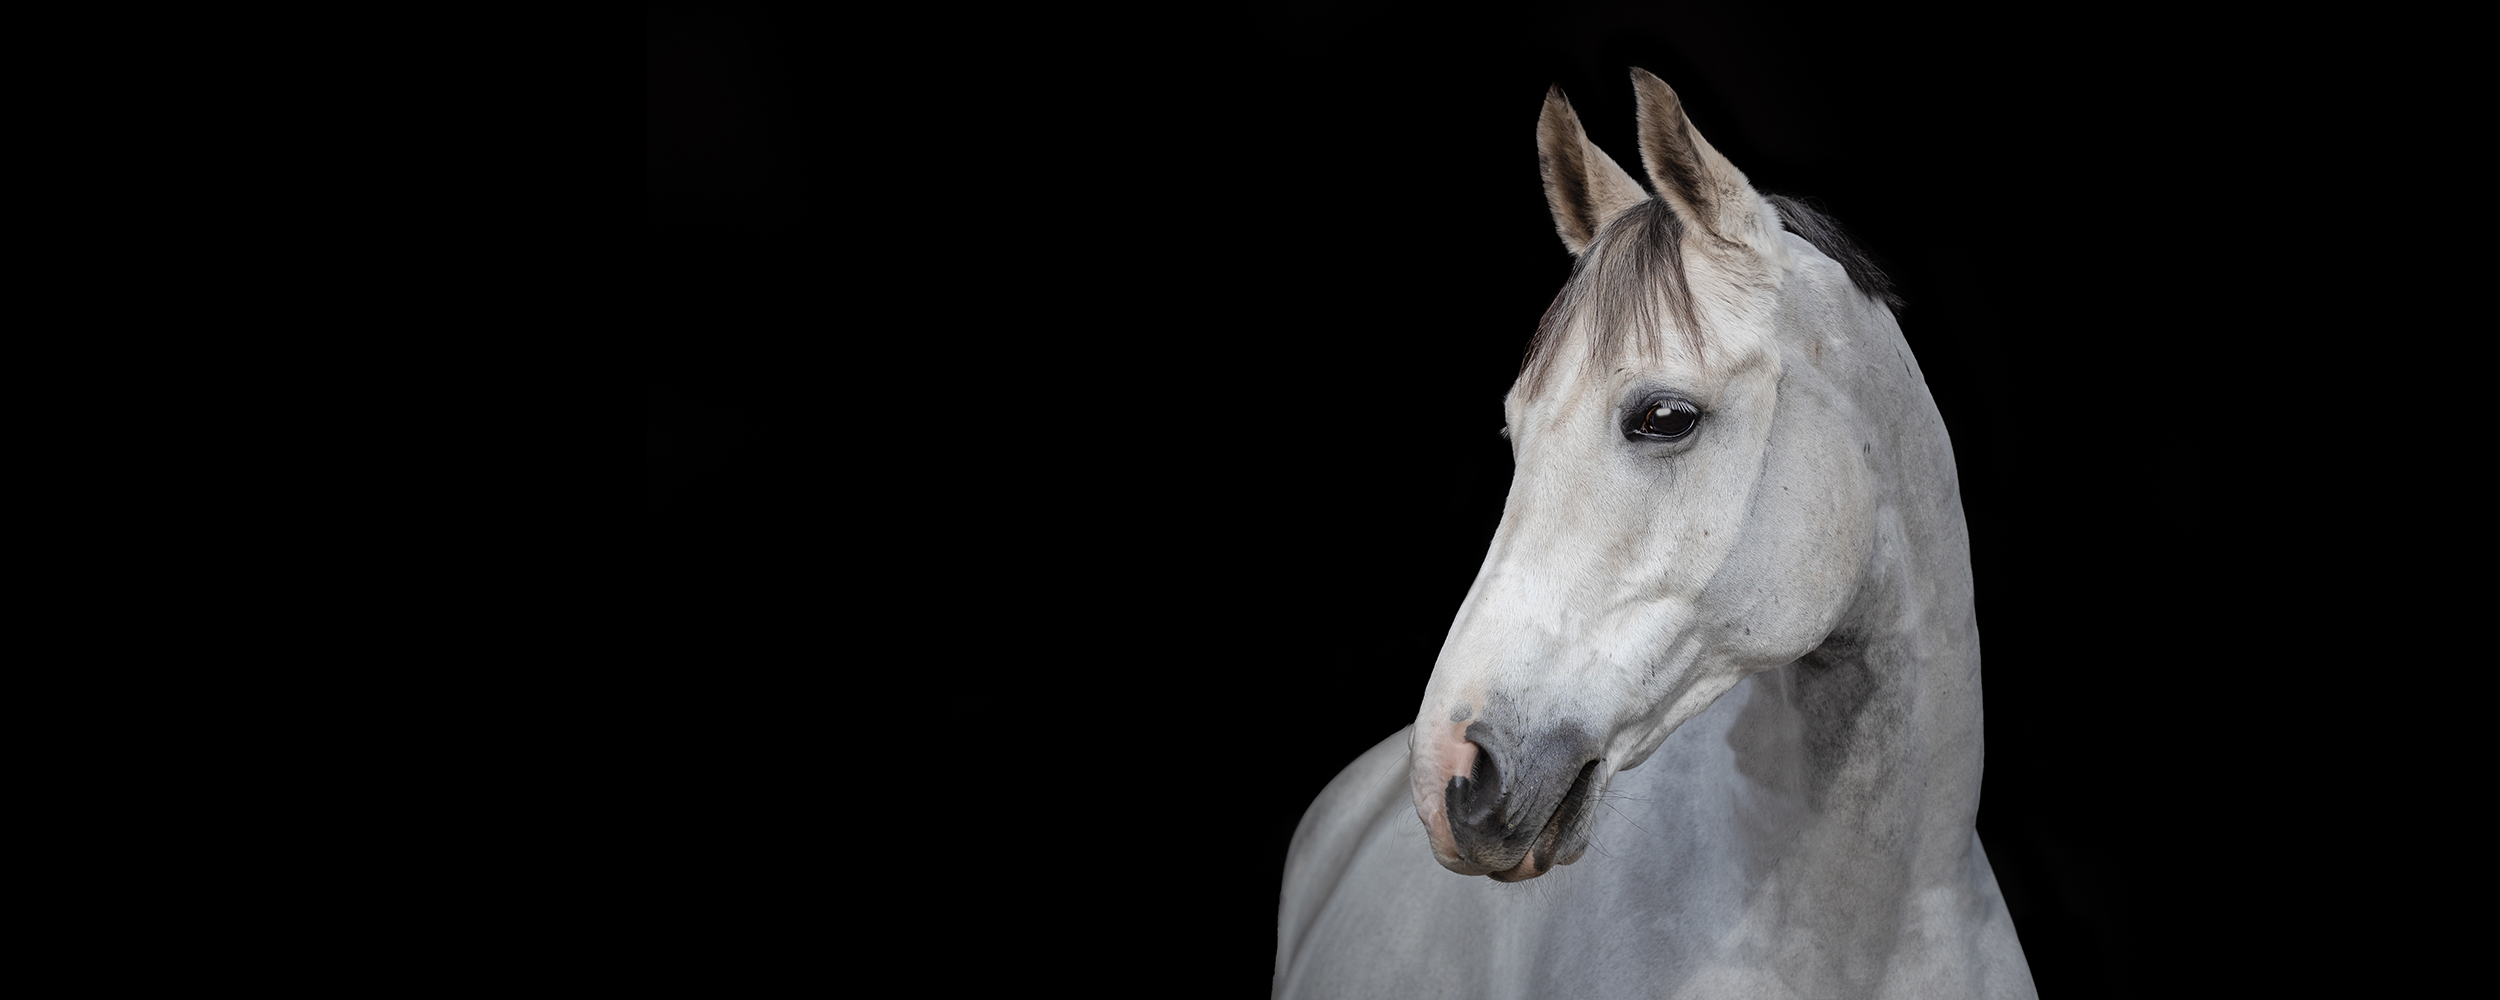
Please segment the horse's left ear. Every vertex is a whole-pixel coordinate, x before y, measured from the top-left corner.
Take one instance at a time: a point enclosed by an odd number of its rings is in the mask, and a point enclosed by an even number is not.
[[[1631,69],[1637,100],[1640,145],[1644,166],[1655,190],[1685,217],[1722,238],[1762,245],[1777,245],[1777,230],[1764,232],[1765,203],[1742,173],[1691,126],[1674,91],[1657,77],[1638,67]]]

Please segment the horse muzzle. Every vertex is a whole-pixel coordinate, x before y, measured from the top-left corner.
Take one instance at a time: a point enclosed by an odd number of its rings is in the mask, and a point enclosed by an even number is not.
[[[1417,774],[1419,807],[1439,862],[1453,871],[1511,882],[1533,878],[1578,859],[1586,851],[1596,798],[1606,777],[1597,740],[1575,726],[1564,726],[1528,736],[1480,720],[1465,727],[1462,746],[1432,748],[1429,759],[1460,765],[1441,785],[1438,801],[1427,801],[1422,782],[1446,773],[1444,768]]]

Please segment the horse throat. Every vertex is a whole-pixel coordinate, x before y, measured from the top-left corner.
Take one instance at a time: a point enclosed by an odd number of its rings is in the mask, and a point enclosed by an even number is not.
[[[1983,746],[1978,639],[1968,583],[1967,548],[1957,503],[1889,505],[1882,515],[1875,558],[1840,623],[1823,643],[1790,664],[1751,677],[1757,687],[1727,735],[1741,779],[1780,791],[1795,811],[1774,824],[1795,828],[1778,837],[1799,860],[1863,883],[1870,879],[1902,892],[1922,880],[1942,879],[1966,861],[1979,798]],[[1895,512],[1905,507],[1938,512],[1928,525],[1903,524]]]

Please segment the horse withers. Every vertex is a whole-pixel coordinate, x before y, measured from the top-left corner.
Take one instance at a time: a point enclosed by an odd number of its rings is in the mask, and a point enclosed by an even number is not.
[[[1590,142],[1560,90],[1549,92],[1537,134],[1546,199],[1576,269],[1540,323],[1504,409],[1516,469],[1499,530],[1446,639],[1413,724],[1356,759],[1315,800],[1294,835],[1283,888],[1274,989],[1276,996],[2030,997],[2036,990],[1975,827],[1981,772],[1980,657],[1967,536],[1948,433],[1896,321],[1884,279],[1827,219],[1801,203],[1764,195],[1690,126],[1672,89],[1636,68],[1640,149],[1650,192]]]

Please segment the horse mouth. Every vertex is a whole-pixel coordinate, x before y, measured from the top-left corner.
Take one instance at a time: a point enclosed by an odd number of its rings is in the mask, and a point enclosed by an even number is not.
[[[1499,882],[1519,882],[1545,874],[1557,866],[1570,864],[1578,860],[1586,850],[1589,838],[1589,811],[1599,760],[1591,760],[1584,765],[1550,817],[1530,841],[1526,852],[1515,865],[1505,870],[1490,872],[1487,876]]]

